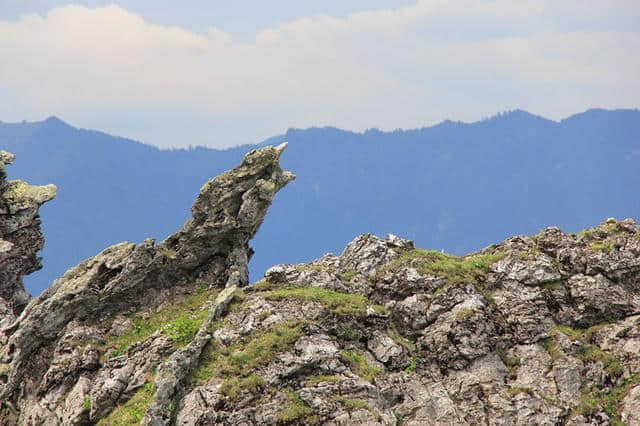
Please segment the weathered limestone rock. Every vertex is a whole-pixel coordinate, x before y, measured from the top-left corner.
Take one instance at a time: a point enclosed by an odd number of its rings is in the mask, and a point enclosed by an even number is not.
[[[276,192],[294,178],[292,174],[281,170],[277,161],[287,144],[276,147],[268,147],[248,153],[241,165],[207,182],[202,188],[192,208],[193,217],[176,233],[157,245],[150,239],[139,244],[123,243],[114,246],[71,269],[25,308],[17,320],[0,331],[0,402],[0,417],[18,423],[59,423],[62,417],[63,409],[30,410],[39,394],[40,383],[51,365],[56,365],[59,357],[54,348],[59,345],[59,339],[78,323],[101,323],[118,314],[156,307],[178,294],[190,293],[201,287],[243,286],[248,284],[247,262],[251,255],[248,243],[257,230]],[[12,230],[27,222],[25,217],[36,218],[38,205],[52,197],[55,188],[31,189],[23,184],[10,184],[5,191],[3,214],[22,215],[3,228]],[[118,384],[107,400],[106,409],[91,408],[84,418],[97,418],[109,411],[130,385],[131,373],[125,373],[124,378],[115,379]],[[58,385],[57,394],[63,394],[75,386],[74,380],[57,381],[50,385]],[[135,350],[130,348],[127,371],[134,369]],[[2,289],[12,284],[3,277]],[[100,346],[102,338],[94,339],[93,345]],[[92,383],[91,390],[100,387],[100,383]],[[155,369],[160,359],[154,364],[145,369]],[[72,377],[81,371],[68,371]],[[34,262],[22,269],[33,269]],[[96,403],[101,403],[102,398],[97,395]],[[98,373],[93,379],[101,380]],[[134,383],[134,388],[139,386],[143,383]],[[29,248],[27,243],[21,250]]]
[[[6,181],[5,165],[11,164],[15,158],[13,154],[0,150],[0,328],[12,322],[15,318],[24,309],[30,298],[24,288],[21,277],[42,268],[42,264],[37,252],[43,248],[44,241],[40,228],[40,222],[38,211],[41,205],[55,197],[57,188],[53,185],[41,186],[33,186],[19,180]]]
[[[621,415],[622,421],[629,425],[640,424],[640,386],[634,386],[625,397],[622,403],[622,411]]]

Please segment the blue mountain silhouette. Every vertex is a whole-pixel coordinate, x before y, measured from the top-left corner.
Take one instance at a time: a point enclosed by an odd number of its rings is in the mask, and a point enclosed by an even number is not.
[[[277,263],[307,261],[329,251],[338,251],[358,233],[393,233],[415,240],[418,245],[461,255],[511,235],[536,232],[553,224],[570,233],[596,224],[608,217],[640,219],[640,110],[611,110],[593,109],[558,122],[517,110],[474,123],[446,121],[428,128],[387,132],[372,129],[359,134],[334,128],[291,129],[258,145],[288,141],[290,145],[281,161],[284,168],[295,172],[299,178],[279,193],[252,245],[256,252],[250,266],[253,280],[259,279],[266,268]],[[189,209],[201,185],[211,177],[237,164],[254,145],[222,150],[202,148],[165,150],[101,132],[74,128],[56,116],[40,122],[0,123],[0,148],[16,153],[16,163],[8,169],[11,178],[20,178],[35,184],[56,183],[59,196],[40,210],[45,234],[44,269],[26,278],[28,290],[38,294],[69,267],[122,240],[137,242],[147,237],[163,238],[178,228],[190,215]]]

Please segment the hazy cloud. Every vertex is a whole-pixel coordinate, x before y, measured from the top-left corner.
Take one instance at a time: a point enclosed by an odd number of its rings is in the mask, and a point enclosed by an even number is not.
[[[556,119],[591,107],[637,107],[640,93],[640,8],[635,1],[454,1],[427,0],[400,9],[367,11],[343,17],[317,16],[300,19],[260,32],[252,42],[241,42],[213,26],[204,33],[153,24],[118,6],[91,8],[70,5],[53,9],[45,16],[25,16],[16,21],[0,23],[0,120],[41,119],[54,113],[78,126],[97,128],[162,146],[201,144],[219,147],[258,141],[293,126],[333,125],[349,129],[419,127],[447,118],[473,120],[507,109],[522,108]]]

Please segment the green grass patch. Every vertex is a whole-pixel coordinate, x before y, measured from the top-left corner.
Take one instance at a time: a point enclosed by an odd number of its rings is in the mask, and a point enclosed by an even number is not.
[[[500,260],[505,257],[505,253],[495,253],[497,254],[475,255],[464,257],[447,256],[447,257],[435,262],[423,264],[417,268],[418,272],[424,275],[428,274],[438,276],[444,276],[449,284],[473,283],[484,277],[489,270],[490,265]]]
[[[341,381],[341,377],[336,375],[313,375],[306,378],[306,382],[311,385],[313,386],[317,385],[321,383],[336,383],[340,381]]]
[[[248,290],[253,291],[262,291],[271,290],[277,287],[277,285],[271,282],[265,278],[255,283],[248,288]]]
[[[474,310],[470,308],[462,308],[458,310],[457,310],[454,316],[455,320],[459,322],[461,322],[469,318],[474,315]]]
[[[568,326],[564,325],[560,325],[556,327],[556,330],[564,334],[572,340],[575,341],[582,339],[584,335],[582,330],[572,328]]]
[[[586,236],[593,238],[598,238],[608,234],[619,235],[617,234],[625,233],[625,231],[616,220],[609,220],[595,227],[582,230],[576,234]]]
[[[336,395],[331,398],[335,401],[338,402],[342,405],[349,411],[354,411],[364,409],[368,411],[376,417],[380,422],[381,416],[372,408],[370,404],[365,401],[361,399],[353,398],[347,398],[340,395]]]
[[[340,355],[341,359],[347,363],[351,368],[354,373],[366,381],[373,382],[376,375],[380,373],[380,369],[369,365],[364,355],[351,351],[343,351]]]
[[[404,371],[407,373],[411,373],[416,371],[418,365],[417,363],[418,361],[416,357],[414,356],[410,356],[408,359],[409,364],[408,365],[405,369]]]
[[[452,256],[435,250],[434,250],[415,249],[402,253],[399,257],[382,268],[380,272],[394,271],[414,260],[420,261],[420,263],[425,262],[436,262],[444,260]]]
[[[585,329],[581,328],[574,328],[564,325],[560,325],[556,327],[552,334],[559,332],[563,333],[573,341],[584,340],[590,341],[595,333],[607,326],[608,326],[612,323],[608,321],[597,324]]]
[[[320,423],[320,418],[313,409],[300,398],[301,397],[294,392],[290,390],[286,391],[290,401],[289,404],[277,413],[277,419],[284,424],[293,423],[315,425]]]
[[[252,374],[246,377],[232,377],[224,381],[221,387],[220,392],[232,400],[237,400],[240,395],[245,391],[252,393],[256,393],[266,387],[266,384],[263,378],[254,374]]]
[[[174,249],[169,248],[162,246],[158,248],[158,252],[161,256],[167,259],[173,260],[177,258],[178,254]]]
[[[603,323],[591,327],[587,329],[576,329],[563,325],[558,326],[551,332],[549,337],[540,340],[538,343],[545,348],[553,360],[560,358],[563,354],[561,350],[557,348],[557,340],[558,333],[562,333],[573,341],[589,340],[595,332],[608,325],[608,323]],[[582,344],[577,351],[576,356],[583,361],[588,362],[602,362],[606,374],[611,377],[616,378],[621,376],[623,372],[620,362],[612,355],[607,353],[595,345],[589,344]]]
[[[558,359],[563,356],[563,352],[557,347],[557,343],[553,334],[549,337],[543,338],[538,341],[538,344],[542,346],[547,352],[550,356],[553,361]]]
[[[574,408],[570,414],[571,418],[578,415],[591,416],[603,410],[609,417],[613,426],[622,426],[626,423],[621,422],[620,407],[622,401],[630,390],[640,381],[640,373],[636,373],[625,380],[619,385],[606,390],[590,389],[584,385],[581,389],[581,396],[578,405]]]
[[[354,277],[358,275],[358,271],[356,270],[351,270],[337,274],[340,279],[340,280],[346,282],[350,282]]]
[[[584,236],[593,241],[589,242],[589,247],[595,252],[602,252],[608,254],[611,252],[618,242],[618,238],[622,236],[629,235],[629,232],[622,227],[619,222],[611,220],[612,221],[607,221],[595,227],[578,232],[578,235]],[[640,240],[640,234],[636,233],[634,237]]]
[[[603,394],[601,398],[603,409],[608,416],[610,417],[612,426],[624,426],[620,414],[620,405],[622,401],[628,393],[640,380],[640,373],[636,373],[625,380],[618,386],[612,388],[607,392]]]
[[[297,321],[290,321],[275,324],[268,329],[255,332],[243,340],[228,347],[223,346],[211,341],[203,350],[198,367],[190,374],[189,381],[193,383],[204,383],[212,377],[219,377],[229,379],[234,377],[241,378],[249,376],[255,368],[265,365],[272,361],[278,353],[285,352],[304,334],[301,328],[301,323]]]
[[[361,399],[349,398],[342,396],[335,396],[331,398],[334,400],[341,403],[342,405],[351,410],[366,409],[370,411],[373,411],[370,405],[365,401]]]
[[[534,390],[528,387],[516,386],[512,386],[514,387],[510,387],[508,391],[508,395],[513,398],[515,396],[519,394],[527,394],[531,396],[535,397],[535,393]]]
[[[370,304],[367,298],[358,294],[345,293],[319,287],[307,286],[302,287],[294,286],[290,286],[263,292],[260,294],[264,299],[277,301],[282,300],[294,299],[307,302],[318,302],[330,309],[332,313],[339,316],[362,317],[367,315],[367,308],[371,307],[376,313],[385,315],[389,313],[384,306]]]
[[[337,332],[337,336],[346,341],[360,341],[363,337],[363,333],[358,329],[348,325],[338,327]]]
[[[91,410],[92,402],[92,398],[90,395],[86,395],[83,400],[83,405],[82,405],[84,410],[89,411]]]
[[[394,330],[388,333],[388,334],[394,342],[405,349],[409,354],[413,354],[418,351],[416,345],[411,341],[396,331]]]
[[[517,377],[517,372],[521,362],[521,358],[516,355],[509,355],[508,350],[497,350],[498,354],[500,358],[507,368],[507,377],[511,380],[515,380]]]
[[[483,287],[480,283],[479,283],[474,284],[474,285],[476,289],[483,297],[489,306],[495,309],[497,308],[497,304],[491,292],[487,289]]]
[[[417,259],[416,268],[421,275],[432,275],[446,277],[448,284],[457,284],[466,282],[472,283],[486,274],[490,265],[503,258],[506,254],[502,253],[483,255],[473,255],[464,257],[460,257],[429,250],[416,250],[403,254],[401,258],[388,265],[389,269],[400,266],[405,264],[407,259]]]
[[[607,326],[611,325],[611,321],[609,321],[594,325],[582,331],[584,336],[587,340],[591,340],[594,333],[595,333]]]
[[[496,306],[490,293],[477,285],[489,271],[489,267],[507,255],[500,252],[489,254],[482,254],[459,257],[431,250],[416,249],[404,253],[397,259],[391,262],[380,270],[376,276],[378,280],[382,278],[386,272],[395,271],[406,265],[412,265],[422,275],[429,275],[446,278],[446,285],[439,288],[433,294],[434,298],[443,292],[447,286],[467,283],[474,284],[478,290],[482,292],[489,305]]]
[[[100,426],[114,426],[137,425],[141,422],[151,402],[155,386],[151,383],[146,383],[124,404],[116,406],[112,412],[107,416],[101,419],[97,424]]]
[[[578,349],[577,356],[580,359],[586,362],[595,362],[600,361],[604,365],[604,369],[608,376],[616,378],[621,376],[623,372],[620,362],[612,355],[605,352],[595,345],[585,344]]]
[[[600,402],[598,396],[590,391],[586,386],[582,386],[580,398],[576,407],[572,411],[570,415],[571,418],[578,415],[582,415],[587,417],[591,416],[595,414],[601,410]]]
[[[538,256],[540,253],[540,251],[537,246],[533,248],[531,248],[524,251],[518,252],[515,254],[518,259],[525,261],[535,260]]]
[[[200,384],[207,382],[208,380],[216,375],[216,361],[220,358],[227,356],[231,353],[230,349],[222,347],[214,341],[210,341],[203,349],[197,366],[189,375],[187,380],[189,383]]]
[[[167,324],[164,331],[177,347],[181,347],[185,346],[194,339],[201,325],[208,315],[208,310],[201,310],[195,313],[187,312],[179,315]]]
[[[104,350],[113,349],[118,355],[126,352],[132,344],[143,341],[157,331],[162,330],[172,339],[177,347],[184,346],[192,340],[208,314],[208,310],[204,306],[206,301],[215,296],[219,290],[202,288],[187,296],[178,303],[168,306],[157,312],[153,312],[145,319],[141,313],[134,314],[132,320],[133,324],[132,328],[120,336],[107,334]]]
[[[590,245],[591,250],[598,252],[602,252],[608,254],[612,251],[614,246],[615,242],[609,239],[604,240],[596,242],[592,242]]]

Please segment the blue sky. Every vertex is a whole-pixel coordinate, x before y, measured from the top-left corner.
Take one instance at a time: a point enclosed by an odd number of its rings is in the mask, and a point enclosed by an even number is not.
[[[102,1],[0,0],[0,121],[39,120],[53,114],[80,127],[94,128],[164,147],[198,145],[221,147],[257,142],[292,127],[332,125],[353,130],[411,128],[432,124],[444,119],[475,120],[518,107],[556,120],[591,107],[618,108],[638,107],[640,96],[640,6],[636,0],[588,1],[443,0],[397,1],[369,0],[309,2],[291,1],[190,1],[144,0],[113,2]]]

